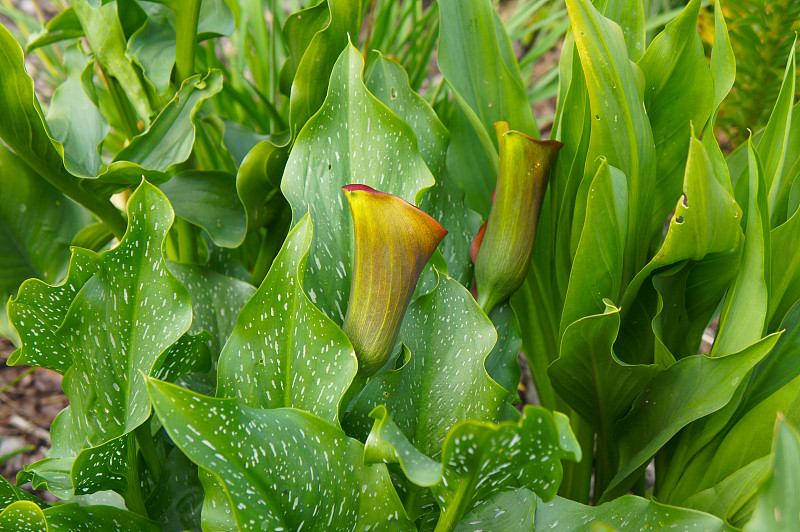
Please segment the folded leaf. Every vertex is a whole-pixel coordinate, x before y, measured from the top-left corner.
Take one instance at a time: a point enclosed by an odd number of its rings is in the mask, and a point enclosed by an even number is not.
[[[274,529],[280,527],[295,530],[301,527],[310,529],[385,530],[409,531],[414,530],[392,485],[385,465],[363,465],[363,445],[349,438],[339,429],[315,416],[293,409],[275,409],[267,410],[248,408],[236,399],[216,399],[199,395],[163,382],[149,380],[149,391],[156,411],[167,432],[179,448],[194,462],[211,473],[224,484],[237,527],[241,530],[263,530],[264,526]]]

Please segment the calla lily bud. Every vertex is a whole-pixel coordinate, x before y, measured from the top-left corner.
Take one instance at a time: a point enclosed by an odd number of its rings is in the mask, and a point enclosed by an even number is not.
[[[447,232],[437,221],[421,210],[396,196],[378,191],[364,185],[348,185],[342,187],[349,203],[354,226],[355,257],[350,296],[343,329],[353,344],[359,363],[359,375],[368,376],[379,370],[386,362],[391,353],[403,317],[423,268]]]
[[[529,268],[537,225],[551,169],[563,144],[557,141],[539,141],[521,132],[510,130],[507,122],[496,122],[494,126],[498,136],[499,152],[499,169],[494,199],[488,220],[477,236],[471,251],[475,262],[475,274],[478,303],[487,314],[499,303],[509,298],[523,283]]]

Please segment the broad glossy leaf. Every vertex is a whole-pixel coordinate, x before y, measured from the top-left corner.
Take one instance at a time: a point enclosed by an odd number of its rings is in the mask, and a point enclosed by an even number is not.
[[[107,75],[112,76],[122,89],[138,117],[145,127],[149,126],[152,110],[144,86],[131,62],[126,55],[126,40],[117,12],[116,2],[102,3],[91,0],[75,0],[72,5],[79,20],[97,62]]]
[[[561,339],[560,357],[547,369],[554,388],[580,416],[593,426],[603,440],[614,440],[614,424],[627,412],[635,398],[660,370],[658,364],[647,364],[629,365],[619,360],[614,354],[613,345],[619,330],[619,309],[606,299],[604,313],[591,315],[575,321],[567,327]]]
[[[148,514],[162,524],[164,530],[200,530],[200,510],[202,506],[204,495],[203,489],[198,478],[198,469],[178,448],[172,447],[165,459],[159,480],[146,502]]]
[[[440,18],[438,65],[446,80],[475,113],[486,134],[493,138],[493,124],[498,121],[507,121],[513,129],[538,138],[538,132],[522,81],[519,67],[511,50],[510,41],[489,0],[445,0],[439,2]]]
[[[272,528],[285,527],[294,531],[301,527],[352,530],[410,531],[414,529],[392,485],[385,465],[363,465],[363,445],[347,437],[340,429],[310,414],[292,409],[253,410],[235,399],[217,399],[201,396],[172,385],[151,379],[149,388],[156,412],[171,438],[190,459],[210,472],[225,485],[237,527],[241,530],[263,530],[264,525]]]
[[[49,505],[44,501],[24,490],[12,484],[4,477],[0,479],[0,510],[17,501],[28,501],[33,502],[38,506],[45,508]]]
[[[42,509],[31,501],[20,501],[12,504],[0,513],[0,530],[11,532],[89,532],[97,530],[112,532],[155,532],[161,529],[156,523],[134,513],[109,506],[83,506],[76,504],[64,504]]]
[[[78,38],[84,35],[84,31],[76,14],[72,7],[68,7],[49,20],[42,30],[31,34],[28,39],[25,49],[25,54],[30,54],[36,49],[62,40]]]
[[[88,60],[77,44],[68,48],[64,54],[64,63],[67,75],[66,80],[55,89],[45,118],[52,138],[62,144],[65,168],[73,175],[81,177],[96,177],[101,170],[100,147],[110,127],[97,107],[96,98],[89,96],[94,89],[92,78],[94,63]]]
[[[312,222],[307,214],[291,231],[263,283],[241,311],[234,329],[221,354],[218,369],[217,396],[241,398],[241,404],[263,408],[293,407],[313,414],[337,426],[339,405],[358,368],[352,346],[341,329],[313,305],[304,290],[307,254],[312,241]]]
[[[714,30],[714,44],[712,48],[710,64],[713,80],[714,94],[713,113],[717,110],[730,91],[735,81],[736,65],[734,54],[730,39],[726,22],[721,8],[714,8],[715,25]],[[718,7],[723,7],[720,3]]]
[[[481,225],[480,216],[464,206],[464,194],[454,177],[445,171],[445,159],[449,138],[449,133],[428,103],[410,88],[407,74],[399,64],[373,51],[365,76],[365,83],[370,92],[406,122],[416,134],[420,154],[436,180],[435,184],[421,201],[420,206],[448,230],[450,236],[444,239],[439,247],[447,262],[450,275],[466,286],[472,281],[472,262],[469,256],[469,244]]]
[[[161,111],[148,130],[131,140],[131,143],[117,154],[115,161],[128,161],[145,168],[163,172],[173,165],[185,161],[190,155],[195,137],[195,117],[203,102],[221,90],[222,86],[222,76],[219,71],[213,70],[203,77],[199,75],[193,76],[184,81],[179,92]],[[111,164],[108,173],[113,175],[115,165]]]
[[[399,337],[411,354],[400,369],[386,371],[369,381],[344,423],[347,432],[363,440],[369,432],[372,422],[368,415],[376,405],[385,405],[398,427],[418,450],[428,456],[436,456],[442,448],[442,442],[452,427],[462,420],[498,421],[508,392],[487,375],[485,361],[497,339],[496,331],[468,291],[454,280],[441,276],[437,288],[413,301],[407,311]]]
[[[769,217],[766,198],[766,190],[761,165],[751,140],[748,144],[747,206],[745,216],[745,239],[742,263],[735,279],[725,298],[721,312],[718,330],[712,350],[712,355],[720,355],[740,350],[761,338],[764,330],[767,313],[768,297],[766,280],[769,274],[768,254],[770,247]]]
[[[559,329],[559,338],[570,324],[586,316],[602,313],[607,308],[606,299],[613,301],[620,299],[622,288],[622,271],[627,231],[627,181],[622,172],[602,161],[592,181],[587,200],[585,220],[569,274],[569,282],[564,300]]]
[[[790,308],[797,305],[797,301],[800,300],[800,210],[797,210],[786,222],[775,228],[770,233],[770,260],[769,293],[767,317],[766,324],[769,331],[776,330],[780,321],[785,319]]]
[[[577,234],[583,228],[586,206],[586,194],[598,167],[598,157],[604,157],[609,165],[620,170],[628,179],[628,236],[623,271],[624,286],[643,265],[652,235],[649,220],[652,212],[656,162],[653,134],[644,109],[640,84],[641,72],[628,58],[622,33],[619,26],[599,13],[589,0],[567,0],[567,6],[573,26],[573,33],[587,83],[591,112],[591,134],[583,180],[579,189],[573,222],[573,246],[577,243]]]
[[[329,23],[319,30],[319,17],[311,17],[309,22],[315,32],[304,51],[293,51],[302,56],[297,65],[292,84],[290,100],[290,126],[293,136],[297,136],[302,127],[323,105],[329,90],[329,83],[335,87],[331,73],[341,53],[352,39],[356,39],[360,31],[362,16],[362,0],[326,0],[330,16]],[[299,13],[295,20],[300,21]]]
[[[25,279],[36,278],[52,283],[61,280],[66,272],[69,258],[69,244],[77,232],[91,220],[87,212],[61,194],[14,154],[4,147],[0,147],[0,257],[0,335],[12,337],[16,334],[6,316],[6,302]]]
[[[497,332],[497,342],[488,356],[485,363],[486,370],[490,377],[508,391],[507,402],[514,404],[520,402],[518,391],[521,373],[518,359],[522,344],[519,324],[510,304],[503,304],[494,308],[489,316]]]
[[[438,528],[446,529],[443,524],[465,523],[465,515],[478,506],[490,500],[499,492],[522,488],[527,488],[548,501],[554,496],[562,477],[561,459],[580,460],[580,452],[577,441],[567,425],[562,426],[553,414],[541,408],[528,405],[519,421],[496,424],[467,420],[455,425],[444,440],[439,464],[413,448],[389,417],[385,408],[380,406],[371,413],[376,422],[368,440],[365,455],[365,461],[400,462],[404,472],[411,481],[423,486],[430,486],[440,511]]]
[[[304,126],[295,143],[285,169],[281,189],[292,207],[294,224],[309,211],[314,220],[325,220],[325,225],[318,227],[309,254],[309,275],[305,284],[312,301],[325,313],[339,323],[344,319],[350,288],[350,267],[353,255],[350,242],[352,222],[349,210],[345,205],[341,186],[354,183],[368,185],[380,191],[396,195],[413,204],[419,200],[423,191],[435,182],[418,151],[415,136],[410,127],[370,94],[361,80],[363,58],[353,46],[348,46],[338,60],[331,76],[329,95],[320,111]]]
[[[607,503],[591,507],[559,497],[548,503],[538,501],[536,505],[535,528],[546,530],[553,529],[578,532],[586,529],[625,532],[674,529],[683,530],[702,530],[708,532],[731,532],[735,530],[715,516],[692,510],[659,504],[658,502],[631,495],[626,495]]]
[[[169,269],[188,290],[192,301],[193,319],[189,332],[195,334],[207,329],[212,334],[211,349],[215,359],[232,332],[240,311],[256,290],[252,285],[197,265],[174,263],[169,263]]]
[[[793,106],[795,94],[796,77],[795,58],[795,46],[791,46],[781,89],[767,125],[758,144],[758,150],[763,166],[763,177],[766,188],[769,217],[775,226],[786,218],[776,215],[775,209],[778,198],[788,194],[791,183],[783,179],[784,164],[790,155],[787,151],[792,123]]]
[[[623,33],[628,55],[631,61],[638,62],[645,52],[646,39],[645,8],[644,4],[637,0],[604,0],[597,3],[598,8],[604,4],[603,15],[618,24]]]
[[[723,185],[724,178],[716,175],[711,160],[702,144],[693,137],[690,142],[683,188],[684,194],[677,203],[665,240],[654,257],[636,276],[627,288],[621,304],[626,344],[618,343],[618,356],[628,362],[642,359],[636,343],[627,339],[638,334],[650,336],[655,331],[658,339],[675,358],[696,354],[704,328],[715,312],[720,299],[736,274],[743,241],[742,231],[740,227],[741,211],[727,187]],[[683,313],[688,319],[681,317],[671,321],[671,312]],[[667,299],[659,309],[654,303],[659,297]],[[651,293],[648,279],[652,279],[652,285],[660,294]],[[654,321],[653,330],[647,318],[649,312]],[[661,270],[669,265],[672,269]]]
[[[280,190],[281,180],[289,154],[291,137],[288,131],[271,137],[257,143],[246,155],[240,164],[236,180],[237,192],[246,212],[248,230],[258,229],[274,216],[277,210],[285,205],[285,201],[281,196]]]
[[[629,414],[617,423],[616,429],[620,450],[620,469],[601,499],[602,503],[627,489],[626,481],[630,475],[645,465],[654,454],[682,428],[691,422],[716,411],[728,404],[739,385],[751,369],[771,350],[779,337],[776,333],[738,352],[721,357],[712,358],[702,354],[684,358],[656,376],[634,402]]]
[[[246,214],[236,192],[235,176],[226,172],[190,170],[175,175],[167,182],[160,186],[161,191],[168,197],[176,214],[206,230],[214,243],[221,247],[234,248],[240,246],[246,235]]]
[[[533,530],[536,501],[535,495],[529,490],[523,488],[513,491],[500,493],[483,503],[477,505],[454,527],[454,532],[505,532],[511,530]]]
[[[707,121],[713,111],[713,82],[697,27],[697,21],[701,0],[692,0],[680,14],[657,35],[638,64],[642,68],[646,81],[644,103],[656,143],[657,168],[655,204],[651,216],[653,228],[661,226],[680,194],[690,136],[690,124],[695,124],[699,127]]]
[[[331,24],[331,13],[327,0],[323,0],[315,5],[307,7],[288,16],[282,30],[282,36],[287,49],[287,58],[280,71],[280,90],[288,97],[291,93],[291,87],[301,61],[306,51],[317,33],[326,29]]]
[[[0,26],[0,69],[3,73],[3,81],[0,85],[0,105],[4,110],[4,117],[0,124],[0,137],[14,152],[43,178],[67,194],[73,197],[80,196],[84,205],[103,217],[117,237],[123,235],[126,223],[114,206],[100,198],[88,197],[80,188],[80,181],[66,171],[62,157],[63,146],[53,141],[48,134],[42,114],[34,94],[33,80],[29,77],[25,69],[22,49],[8,30]]]
[[[774,458],[771,467],[771,477],[763,486],[752,518],[743,529],[747,532],[754,532],[762,530],[769,530],[777,532],[796,530],[800,525],[800,504],[796,496],[800,486],[800,435],[796,429],[784,420],[779,420],[775,430],[773,449]]]
[[[704,511],[736,523],[740,512],[752,504],[760,486],[768,475],[771,457],[767,455],[752,462],[711,487],[697,492],[686,500],[681,506]]]

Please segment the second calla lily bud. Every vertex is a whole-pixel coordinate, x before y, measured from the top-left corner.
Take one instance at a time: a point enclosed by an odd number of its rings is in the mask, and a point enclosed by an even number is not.
[[[562,144],[557,141],[539,141],[521,132],[510,130],[507,122],[498,122],[494,124],[498,136],[499,152],[499,170],[494,198],[489,218],[478,234],[472,247],[478,303],[488,315],[494,306],[510,297],[523,283],[529,268],[538,220],[551,170]]]
[[[379,370],[386,362],[391,353],[403,317],[423,268],[447,232],[437,221],[423,211],[396,196],[378,191],[364,185],[348,185],[342,187],[349,202],[354,226],[355,257],[350,296],[343,329],[353,344],[359,363],[359,375],[368,376]]]

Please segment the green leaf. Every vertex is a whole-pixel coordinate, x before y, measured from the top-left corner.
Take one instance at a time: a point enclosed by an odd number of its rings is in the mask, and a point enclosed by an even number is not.
[[[400,333],[400,339],[410,352],[401,368],[380,373],[368,383],[345,420],[344,425],[349,434],[362,439],[366,437],[372,424],[368,414],[378,405],[385,405],[400,430],[419,451],[428,456],[435,456],[441,451],[443,441],[452,427],[462,420],[498,421],[508,392],[490,378],[485,369],[485,361],[497,339],[495,329],[468,291],[454,280],[441,276],[436,289],[415,299],[408,308]]]
[[[613,345],[619,330],[619,309],[606,299],[604,313],[589,315],[570,324],[566,329],[561,340],[560,356],[549,368],[548,373],[555,389],[580,416],[593,426],[604,441],[614,439],[614,424],[627,412],[635,398],[660,370],[657,364],[629,365],[619,360],[614,354]]]
[[[318,227],[309,254],[309,276],[305,284],[312,301],[325,313],[339,323],[343,321],[350,290],[350,268],[353,252],[350,240],[352,221],[349,209],[345,207],[341,186],[357,182],[400,197],[411,203],[416,203],[424,190],[435,183],[418,151],[414,133],[408,126],[368,92],[361,79],[364,58],[350,45],[339,58],[331,76],[329,95],[320,111],[304,126],[295,143],[285,169],[281,190],[292,207],[294,224],[309,211],[313,219],[325,221],[325,225]]]
[[[304,124],[323,106],[330,85],[335,86],[331,73],[348,43],[359,36],[362,17],[362,0],[327,0],[326,4],[330,14],[329,23],[320,29],[320,8],[311,8],[318,16],[313,16],[302,24],[310,23],[311,28],[303,29],[308,34],[315,31],[304,51],[294,50],[295,55],[302,54],[293,77],[290,100],[290,127],[293,136],[297,136]],[[302,11],[293,19],[300,20]],[[289,28],[292,19],[286,21]]]
[[[568,425],[562,426],[553,414],[541,408],[528,405],[519,421],[496,424],[469,420],[463,421],[452,428],[443,442],[440,465],[415,449],[389,418],[385,407],[379,406],[370,414],[376,421],[368,440],[365,455],[365,461],[400,462],[403,471],[412,482],[422,486],[430,486],[441,512],[437,529],[450,530],[445,524],[453,525],[462,521],[463,517],[477,506],[490,500],[499,492],[520,488],[527,488],[546,500],[554,497],[562,476],[561,459],[580,460],[580,453],[577,442]]]
[[[511,530],[533,530],[536,501],[535,495],[530,491],[524,488],[513,491],[500,493],[487,501],[477,505],[470,512],[466,514],[454,529],[454,532],[503,532]]]
[[[363,465],[363,444],[346,437],[341,430],[310,414],[292,409],[265,410],[248,408],[235,399],[217,399],[201,396],[169,384],[150,379],[149,388],[155,410],[170,437],[191,460],[210,472],[224,484],[237,527],[241,530],[261,530],[265,527],[295,530],[303,526],[309,529],[386,530],[409,531],[414,530],[392,485],[385,465]]]
[[[0,509],[2,509],[17,501],[27,501],[34,502],[38,507],[45,508],[49,505],[44,501],[24,490],[12,484],[4,477],[0,479]]]
[[[522,344],[519,324],[510,304],[502,304],[495,307],[489,316],[497,332],[497,340],[485,363],[486,370],[490,377],[508,391],[507,401],[512,404],[520,403],[518,391],[521,373],[518,360]]]
[[[160,478],[146,502],[148,515],[159,520],[165,530],[200,530],[200,513],[204,496],[203,489],[198,478],[198,469],[179,449],[173,447],[168,453],[164,462]]]
[[[538,132],[522,81],[520,71],[511,47],[510,41],[489,0],[444,0],[439,2],[440,17],[439,46],[437,57],[439,69],[453,89],[475,113],[486,134],[492,139],[494,135],[493,123],[499,121],[509,121],[510,128],[538,138]]]
[[[341,329],[314,306],[304,291],[304,282],[307,254],[312,241],[312,224],[309,216],[304,216],[290,233],[263,283],[242,310],[232,334],[221,353],[218,370],[217,396],[239,398],[243,404],[253,407],[268,408],[292,407],[309,412],[337,426],[339,405],[358,368],[352,346]]]
[[[779,419],[775,431],[773,447],[773,457],[771,476],[763,486],[752,518],[743,529],[747,532],[754,532],[762,530],[770,530],[775,532],[796,530],[800,525],[800,506],[796,494],[800,488],[800,435],[796,429],[784,420]]]
[[[638,0],[604,0],[596,4],[598,8],[605,3],[604,16],[618,24],[623,33],[628,56],[632,62],[638,62],[645,52],[646,38],[645,7],[643,3]]]
[[[447,262],[450,275],[466,286],[471,283],[473,265],[469,255],[470,244],[482,223],[478,214],[464,206],[464,194],[455,179],[445,171],[445,157],[449,140],[449,133],[428,103],[410,88],[407,74],[399,64],[377,52],[371,52],[364,81],[369,91],[410,126],[417,137],[419,152],[437,182],[421,201],[419,206],[448,230],[450,236],[444,239],[439,247]]]
[[[27,44],[25,48],[25,53],[30,54],[38,48],[64,40],[77,38],[84,36],[84,31],[76,14],[74,8],[68,7],[49,20],[42,30],[31,34],[28,38]]]
[[[733,86],[736,75],[736,62],[725,19],[721,2],[714,8],[714,44],[712,49],[710,65],[713,79],[714,97],[713,109],[714,114]]]
[[[736,523],[740,512],[751,505],[760,485],[768,475],[771,456],[764,456],[741,468],[711,487],[698,491],[685,501],[682,506],[704,511]]]
[[[546,530],[553,529],[578,532],[587,530],[588,525],[593,530],[628,532],[647,530],[663,530],[671,528],[680,530],[699,529],[708,532],[726,532],[735,530],[717,517],[692,510],[659,504],[658,502],[631,495],[625,495],[605,504],[591,507],[559,497],[548,503],[536,502],[535,528]]]
[[[3,73],[3,83],[0,87],[0,105],[4,110],[4,118],[0,123],[0,138],[26,163],[38,174],[63,193],[79,202],[103,219],[116,236],[121,237],[125,228],[124,219],[112,204],[87,192],[81,188],[81,181],[73,176],[65,169],[62,157],[63,147],[49,136],[38,102],[35,97],[33,80],[29,77],[25,69],[23,52],[16,40],[4,27],[0,27],[0,69]]]
[[[67,270],[70,241],[90,219],[87,212],[66,198],[5,147],[0,147],[0,209],[0,335],[11,336],[15,334],[6,318],[6,302],[26,279],[37,278],[53,283],[62,279]]]
[[[574,243],[584,223],[587,192],[599,165],[597,157],[604,157],[609,165],[620,170],[628,180],[627,226],[629,230],[622,276],[624,286],[643,265],[653,235],[649,221],[652,214],[656,163],[653,134],[644,108],[640,86],[641,70],[629,61],[622,33],[618,25],[601,15],[588,0],[567,0],[567,6],[573,27],[573,33],[586,79],[591,110],[591,133],[583,180],[579,189],[573,221]]]
[[[748,143],[748,154],[747,205],[745,216],[745,238],[742,262],[736,277],[724,300],[717,333],[711,355],[725,354],[742,349],[761,338],[764,329],[768,306],[767,278],[770,270],[769,261],[769,218],[766,199],[766,190],[760,162],[750,139]]]
[[[620,452],[620,468],[601,499],[603,503],[627,489],[626,480],[636,471],[647,463],[660,448],[682,428],[691,422],[713,413],[728,404],[745,376],[770,351],[777,341],[779,335],[773,334],[738,352],[721,357],[712,358],[701,354],[684,358],[656,376],[634,402],[630,412],[616,424],[616,429]]]
[[[168,197],[176,214],[206,230],[214,243],[219,247],[235,248],[242,244],[246,234],[246,214],[236,192],[235,176],[226,172],[190,170],[175,175],[167,182],[160,186],[161,191]]]
[[[655,256],[636,276],[625,291],[622,302],[625,344],[617,343],[619,357],[627,361],[642,360],[641,346],[636,345],[636,335],[650,338],[654,331],[661,345],[657,352],[668,351],[667,359],[696,354],[705,325],[709,322],[716,310],[720,299],[736,274],[744,238],[740,227],[741,211],[725,183],[725,177],[717,176],[710,158],[702,144],[694,136],[690,142],[683,188],[684,194],[678,202],[665,239]],[[652,316],[653,326],[639,313],[646,313]],[[652,279],[652,285],[659,293],[650,292],[647,279]],[[751,341],[759,340],[760,334]]]
[[[212,334],[211,349],[215,359],[232,332],[241,309],[254,293],[256,288],[250,284],[196,265],[170,262],[168,268],[188,290],[192,301],[193,319],[189,332],[195,334],[205,330]]]
[[[131,140],[131,143],[116,155],[115,162],[123,161],[136,164],[144,168],[164,172],[171,166],[185,161],[190,155],[195,140],[195,123],[196,115],[203,102],[221,90],[222,86],[222,74],[218,71],[212,70],[204,77],[196,75],[184,81],[179,92],[175,96],[161,111],[148,130]],[[115,166],[113,162],[108,171],[109,175],[114,175]]]
[[[713,111],[713,82],[697,27],[697,22],[701,0],[692,0],[682,12],[657,35],[638,64],[642,68],[646,81],[644,102],[656,144],[657,166],[655,205],[651,214],[652,226],[657,227],[661,226],[679,196],[690,137],[690,125],[695,124],[699,127],[706,123]]]
[[[84,55],[79,46],[75,45],[68,48],[63,55],[67,76],[66,80],[56,88],[51,99],[46,119],[52,138],[63,145],[64,164],[67,171],[76,176],[83,177],[96,177],[101,170],[100,147],[110,127],[97,107],[96,98],[90,97],[94,88],[92,77],[94,64]]]
[[[154,522],[134,513],[109,506],[81,506],[77,504],[64,504],[51,507],[43,510],[31,501],[20,501],[12,504],[0,513],[0,530],[20,532],[88,532],[95,530],[99,530],[111,532],[156,532],[161,528]]]
[[[280,192],[281,180],[289,154],[291,137],[288,131],[258,142],[241,161],[236,180],[237,192],[246,212],[248,232],[260,228],[276,214],[285,204]]]
[[[150,118],[152,111],[144,86],[131,62],[126,55],[126,39],[117,12],[116,2],[102,3],[91,0],[75,0],[72,5],[97,62],[106,75],[111,76],[122,89],[139,119],[146,127],[150,125]]]

